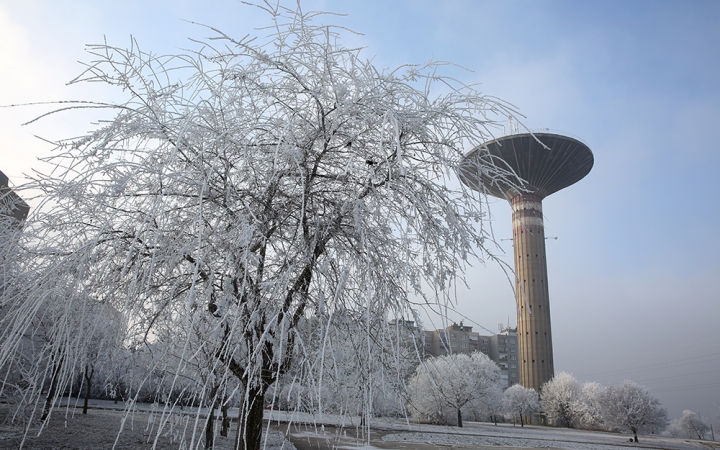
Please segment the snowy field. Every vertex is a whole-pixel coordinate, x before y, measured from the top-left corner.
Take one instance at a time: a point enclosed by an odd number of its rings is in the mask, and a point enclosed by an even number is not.
[[[289,413],[272,411],[272,421],[305,423],[309,426],[288,426],[291,440],[299,449],[303,449],[302,440],[315,444],[311,448],[364,449],[413,449],[458,448],[463,449],[512,448],[539,448],[601,450],[616,450],[620,448],[636,448],[678,450],[683,449],[720,449],[720,442],[688,440],[649,435],[639,435],[639,443],[628,442],[630,435],[604,432],[596,432],[559,428],[532,426],[521,427],[510,424],[495,425],[484,423],[466,422],[463,428],[410,423],[404,420],[379,418],[373,420],[370,442],[362,438],[357,420],[326,415],[322,417],[301,413]]]
[[[691,449],[703,450],[720,449],[720,442],[687,440],[656,436],[640,436],[640,443],[628,442],[629,435],[532,426],[521,427],[508,424],[495,425],[483,423],[467,422],[463,428],[416,424],[400,419],[377,418],[373,420],[369,440],[356,418],[293,412],[266,411],[266,417],[271,422],[267,428],[267,450],[342,449],[440,449],[539,448],[595,450],[616,450],[620,448],[636,448],[672,450]],[[109,401],[91,401],[91,409],[87,415],[82,415],[79,408],[61,408],[53,412],[49,425],[38,438],[36,427],[26,437],[23,448],[37,450],[80,450],[116,448],[122,450],[155,448],[161,450],[203,448],[202,424],[195,424],[197,411],[186,408],[184,414],[176,415],[164,424],[162,433],[157,432],[161,414],[151,405],[139,404],[130,415],[122,411],[122,404],[116,405]],[[23,440],[23,426],[9,424],[7,415],[10,409],[5,405],[0,405],[0,449],[17,449]],[[229,438],[217,437],[215,448],[223,450],[232,448],[235,424],[233,422]],[[123,417],[127,417],[119,440],[118,433]]]

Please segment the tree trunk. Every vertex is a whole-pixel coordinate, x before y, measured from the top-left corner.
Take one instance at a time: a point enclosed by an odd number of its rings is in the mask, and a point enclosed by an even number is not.
[[[205,435],[205,448],[209,449],[213,447],[214,443],[214,432],[215,410],[217,403],[217,398],[218,386],[214,385],[210,393],[210,400],[208,415],[206,424]]]
[[[265,391],[263,387],[249,387],[247,390],[247,395],[240,406],[235,450],[260,450],[262,442],[262,427]]]
[[[214,402],[209,409],[205,433],[205,448],[208,449],[213,448],[214,442],[214,421],[215,417],[214,413],[215,405]]]
[[[520,416],[521,427],[524,427],[524,420],[523,415],[522,413],[518,415]]]
[[[63,358],[61,357],[57,364],[53,364],[53,371],[52,371],[50,388],[47,395],[46,400],[41,417],[42,421],[46,420],[50,412],[51,405],[57,389],[58,379],[59,373],[61,369],[63,362]]]
[[[228,415],[228,411],[229,407],[226,400],[224,393],[221,399],[222,425],[221,426],[220,435],[227,438],[230,424],[230,419]]]
[[[463,427],[462,420],[462,415],[461,410],[459,407],[457,410],[457,415],[458,427]]]
[[[83,410],[82,413],[87,414],[89,400],[91,393],[92,378],[94,374],[94,367],[91,365],[86,365],[85,372],[84,376],[86,381],[86,392],[84,400]]]

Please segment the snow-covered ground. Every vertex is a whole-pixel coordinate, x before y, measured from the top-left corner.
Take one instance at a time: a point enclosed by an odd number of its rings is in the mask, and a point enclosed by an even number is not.
[[[594,450],[616,450],[620,448],[642,448],[676,450],[696,450],[720,449],[720,442],[690,440],[651,435],[639,435],[639,443],[629,442],[630,435],[624,434],[535,426],[520,427],[509,424],[496,425],[484,423],[466,422],[464,428],[418,424],[401,419],[377,418],[372,420],[371,435],[369,446],[366,438],[362,438],[358,420],[329,415],[320,416],[304,413],[290,413],[273,411],[271,415],[273,421],[279,420],[283,422],[290,420],[311,425],[305,428],[289,427],[292,441],[297,443],[297,439],[310,439],[316,435],[315,441],[321,440],[329,444],[334,443],[335,448],[363,448],[367,449],[418,448],[407,444],[425,444],[422,448],[478,448],[497,447],[544,448]],[[322,448],[333,448],[331,444]]]
[[[78,450],[115,449],[119,450],[152,449],[163,450],[188,449],[204,449],[203,420],[198,420],[197,409],[184,408],[185,414],[177,414],[170,417],[161,415],[162,408],[146,404],[136,404],[132,411],[123,410],[125,405],[109,401],[91,400],[89,414],[83,415],[72,399],[70,408],[61,406],[53,412],[47,425],[38,436],[39,428],[36,424],[31,426],[27,435],[21,422],[10,423],[8,415],[11,411],[9,405],[0,405],[0,450],[21,448],[31,450]],[[280,431],[270,429],[266,434],[266,450],[296,450]],[[228,437],[221,437],[217,431],[215,442],[215,450],[232,450],[236,427],[232,426]],[[164,422],[159,433],[160,422]]]
[[[429,449],[444,448],[483,449],[504,447],[597,450],[616,450],[620,448],[636,448],[674,450],[701,450],[720,449],[720,442],[689,440],[649,435],[640,436],[640,443],[628,442],[629,435],[534,426],[495,425],[484,423],[466,422],[464,428],[418,424],[403,419],[379,418],[372,419],[369,439],[358,418],[282,411],[265,411],[270,424],[267,428],[267,450],[291,450],[309,448],[334,449]],[[109,401],[93,400],[89,403],[92,409],[85,417],[72,399],[69,408],[62,407],[53,412],[49,427],[38,438],[36,429],[27,435],[23,449],[108,449],[114,447],[119,450],[151,449],[157,439],[157,449],[166,450],[182,448],[203,449],[202,425],[194,422],[199,413],[197,408],[185,408],[164,425],[161,434],[157,433],[162,407],[145,404],[135,404],[132,412],[122,411],[126,406]],[[23,436],[23,426],[10,425],[6,419],[7,406],[0,405],[0,449],[18,448]],[[229,438],[216,438],[216,449],[223,450],[232,448],[234,423]],[[123,430],[116,442],[122,418],[127,417]],[[231,410],[231,416],[237,416],[237,412]],[[284,433],[295,445],[283,437]]]

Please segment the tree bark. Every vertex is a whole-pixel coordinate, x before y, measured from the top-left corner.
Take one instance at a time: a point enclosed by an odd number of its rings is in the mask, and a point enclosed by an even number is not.
[[[214,444],[214,432],[215,410],[217,403],[217,398],[216,398],[218,387],[214,385],[210,393],[210,400],[208,415],[206,424],[205,435],[205,448],[208,449],[212,448]]]
[[[235,450],[260,450],[262,442],[262,427],[265,391],[264,387],[249,387],[247,390],[247,396],[241,404],[240,408],[236,441]]]
[[[461,410],[459,407],[457,410],[457,415],[458,427],[463,427],[462,420],[462,415]]]
[[[206,425],[205,436],[205,448],[208,449],[212,448],[214,444],[214,421],[215,417],[214,412],[215,406],[214,404],[210,407],[209,411]]]
[[[62,367],[63,361],[62,356],[57,363],[53,365],[53,371],[52,371],[50,388],[47,395],[46,400],[41,417],[42,421],[46,420],[50,412],[51,405],[57,389],[58,379],[59,373]]]
[[[230,419],[228,415],[228,411],[229,407],[226,403],[225,395],[222,396],[221,403],[222,421],[221,426],[220,435],[227,438],[230,425]]]
[[[84,376],[86,381],[86,393],[84,399],[83,411],[82,412],[83,414],[87,414],[88,408],[89,399],[91,394],[92,378],[94,374],[94,367],[91,365],[86,365],[85,372]]]
[[[210,393],[210,402],[207,422],[205,426],[205,448],[212,448],[215,443],[215,409],[218,404],[218,399],[217,395],[220,389],[220,385],[214,385]],[[223,430],[220,430],[220,436],[227,436],[227,430],[225,430],[225,434],[223,434]],[[223,412],[223,429],[225,426],[225,412]],[[223,399],[221,397],[220,402],[221,408]]]

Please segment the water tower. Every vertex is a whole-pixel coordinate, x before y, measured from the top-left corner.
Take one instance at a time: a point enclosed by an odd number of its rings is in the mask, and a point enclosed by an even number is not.
[[[543,384],[554,376],[550,307],[549,302],[545,240],[542,209],[542,199],[577,182],[588,174],[593,166],[594,158],[588,146],[574,138],[547,132],[508,135],[485,143],[469,152],[462,162],[460,176],[463,183],[475,190],[510,201],[512,209],[512,218],[517,310],[520,385],[539,391]],[[482,160],[485,165],[488,161],[511,174],[503,180],[499,180],[480,170],[477,162]]]

